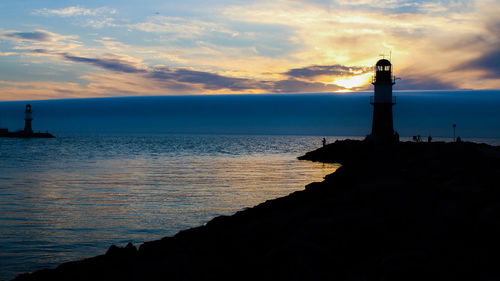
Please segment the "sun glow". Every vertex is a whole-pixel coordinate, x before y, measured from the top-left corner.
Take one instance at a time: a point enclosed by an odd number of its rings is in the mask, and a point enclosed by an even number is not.
[[[364,73],[364,74],[347,77],[341,77],[334,80],[334,81],[330,83],[342,87],[346,89],[341,91],[349,91],[348,89],[359,87],[366,85],[370,83],[372,77],[372,73]]]

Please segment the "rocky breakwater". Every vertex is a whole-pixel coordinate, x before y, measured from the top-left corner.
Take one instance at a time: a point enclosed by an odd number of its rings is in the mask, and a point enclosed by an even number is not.
[[[300,157],[305,160],[342,163],[343,166],[320,183],[312,183],[303,190],[282,198],[271,200],[231,216],[217,217],[205,225],[180,232],[174,236],[142,244],[138,249],[131,244],[123,248],[112,246],[105,255],[63,264],[58,267],[18,276],[17,280],[250,280],[500,280],[500,186],[498,182],[500,171],[500,148],[475,143],[401,143],[388,147],[378,147],[364,142],[347,140],[334,143]]]

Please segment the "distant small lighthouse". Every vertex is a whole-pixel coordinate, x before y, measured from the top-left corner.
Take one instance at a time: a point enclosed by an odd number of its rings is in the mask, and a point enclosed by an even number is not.
[[[24,130],[20,130],[13,132],[8,132],[10,131],[6,128],[0,128],[0,138],[5,138],[3,137],[12,138],[55,138],[55,136],[47,132],[43,133],[40,132],[34,133],[32,127],[32,108],[30,104],[27,104],[25,108],[25,119],[24,117],[25,123]]]
[[[395,83],[395,79],[392,75],[392,66],[390,61],[386,59],[381,59],[376,63],[375,70],[375,75],[373,83],[374,87],[374,96],[370,98],[370,102],[373,106],[373,117],[371,134],[367,138],[367,140],[378,143],[391,143],[399,141],[399,137],[397,133],[394,132],[393,125],[393,121],[392,106],[396,104],[395,97],[392,96],[392,87]]]
[[[24,133],[27,134],[33,134],[32,125],[32,120],[33,120],[32,116],[32,112],[31,105],[27,103],[25,111],[25,116],[24,121],[25,119]]]

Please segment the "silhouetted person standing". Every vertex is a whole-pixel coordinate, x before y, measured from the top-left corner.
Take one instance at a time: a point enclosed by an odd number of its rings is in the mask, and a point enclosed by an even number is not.
[[[322,140],[323,147],[327,146],[326,145],[326,140],[324,137]]]

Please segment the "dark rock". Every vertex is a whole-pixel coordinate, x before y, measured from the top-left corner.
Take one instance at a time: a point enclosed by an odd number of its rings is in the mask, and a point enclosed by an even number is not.
[[[268,201],[230,216],[217,217],[205,225],[180,232],[174,236],[142,244],[138,251],[131,243],[123,248],[111,246],[105,255],[62,265],[53,270],[45,270],[18,276],[17,280],[287,280],[500,280],[500,188],[497,178],[500,173],[500,147],[465,142],[457,143],[401,143],[382,147],[360,141],[348,141],[334,142],[299,158],[308,160],[341,163],[342,167],[322,182],[309,184],[306,189],[278,199]]]
[[[133,244],[129,242],[126,246],[122,248],[118,247],[115,245],[110,246],[110,247],[106,253],[105,255],[111,257],[118,257],[133,256],[137,254],[137,249]]]

